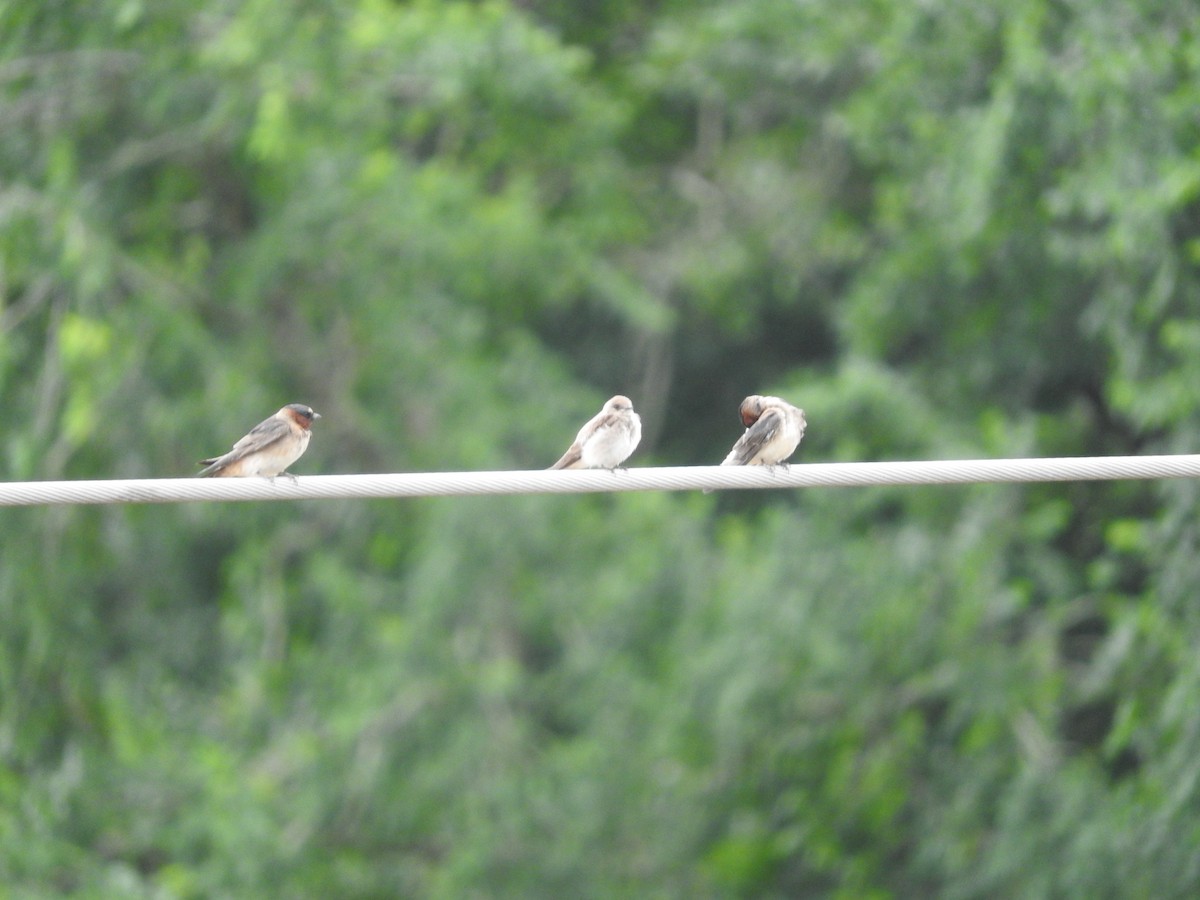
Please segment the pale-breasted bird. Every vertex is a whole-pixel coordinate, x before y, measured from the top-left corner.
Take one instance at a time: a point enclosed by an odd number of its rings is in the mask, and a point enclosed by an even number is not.
[[[738,413],[746,429],[720,466],[778,466],[796,451],[808,423],[804,419],[804,411],[777,397],[766,397],[751,393],[738,408]],[[713,493],[713,487],[705,487],[703,493]]]
[[[310,429],[314,420],[322,417],[304,404],[287,404],[271,417],[261,422],[234,444],[231,451],[221,456],[203,460],[199,464],[206,467],[198,473],[199,477],[277,476],[281,474],[305,452],[311,436]]]
[[[743,399],[738,412],[747,429],[720,465],[726,466],[741,465],[761,465],[772,466],[784,463],[795,451],[805,432],[806,422],[804,411],[777,397],[752,395]]]
[[[632,454],[641,439],[641,419],[633,410],[631,401],[625,396],[617,395],[607,401],[599,413],[590,420],[581,428],[573,444],[550,469],[583,468],[600,468],[615,469]]]

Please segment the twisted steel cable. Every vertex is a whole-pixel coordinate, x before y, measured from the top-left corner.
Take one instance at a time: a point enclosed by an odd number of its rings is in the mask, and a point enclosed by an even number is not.
[[[960,484],[1097,480],[1191,478],[1200,476],[1200,455],[1167,455],[1138,457],[1093,457],[793,464],[787,467],[668,467],[609,470],[556,470],[335,475],[264,478],[190,478],[0,483],[0,506],[149,503],[524,494],[560,494],[662,490],[737,489],[770,489],[847,486]]]

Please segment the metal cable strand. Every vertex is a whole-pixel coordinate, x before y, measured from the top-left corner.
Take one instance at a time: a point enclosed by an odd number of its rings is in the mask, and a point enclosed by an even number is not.
[[[797,464],[786,467],[671,467],[618,470],[557,470],[339,475],[265,478],[155,479],[0,483],[0,506],[145,503],[441,496],[466,495],[611,492],[665,490],[798,488],[802,487],[941,484],[1136,479],[1191,478],[1200,476],[1200,454],[1138,457],[1104,457]]]

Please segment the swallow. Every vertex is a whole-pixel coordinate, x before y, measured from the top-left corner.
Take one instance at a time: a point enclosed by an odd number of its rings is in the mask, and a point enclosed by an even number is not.
[[[785,461],[795,452],[805,432],[806,422],[804,411],[777,397],[752,395],[745,398],[739,406],[739,415],[746,430],[722,462],[721,466],[746,465],[786,465]],[[711,493],[713,488],[705,488],[702,493]]]
[[[746,430],[723,461],[721,466],[746,465],[761,465],[772,466],[783,464],[794,453],[805,433],[806,421],[804,411],[777,397],[752,395],[743,400],[739,408],[739,414]]]
[[[631,455],[641,439],[641,419],[633,409],[631,401],[626,396],[618,395],[609,399],[598,414],[590,420],[581,428],[572,445],[550,469],[585,468],[605,468],[614,470]]]
[[[234,444],[231,451],[221,456],[203,460],[198,464],[206,467],[198,473],[198,477],[232,477],[259,476],[274,477],[284,473],[304,453],[310,440],[312,422],[322,417],[306,405],[295,403],[284,406],[272,416],[261,422]]]

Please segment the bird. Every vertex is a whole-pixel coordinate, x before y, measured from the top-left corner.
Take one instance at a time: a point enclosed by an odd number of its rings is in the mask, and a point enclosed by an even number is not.
[[[631,401],[623,395],[616,395],[609,399],[598,413],[581,428],[572,445],[550,469],[585,468],[604,468],[614,470],[631,455],[641,439],[641,419],[633,409]]]
[[[261,422],[235,443],[231,451],[223,455],[203,460],[198,464],[205,467],[197,477],[234,477],[259,476],[274,477],[286,473],[286,469],[304,454],[310,439],[312,422],[322,417],[306,404],[292,403],[283,407],[272,416]]]
[[[739,414],[747,430],[738,440],[721,464],[722,466],[745,465],[760,465],[773,466],[783,464],[794,453],[805,433],[806,420],[804,411],[777,397],[752,395],[745,398],[740,405]]]
[[[786,466],[786,460],[794,453],[805,433],[806,420],[804,411],[777,397],[771,396],[752,395],[745,398],[739,406],[739,415],[746,429],[722,462],[721,466],[747,465]],[[705,488],[702,493],[711,493],[713,488]]]

